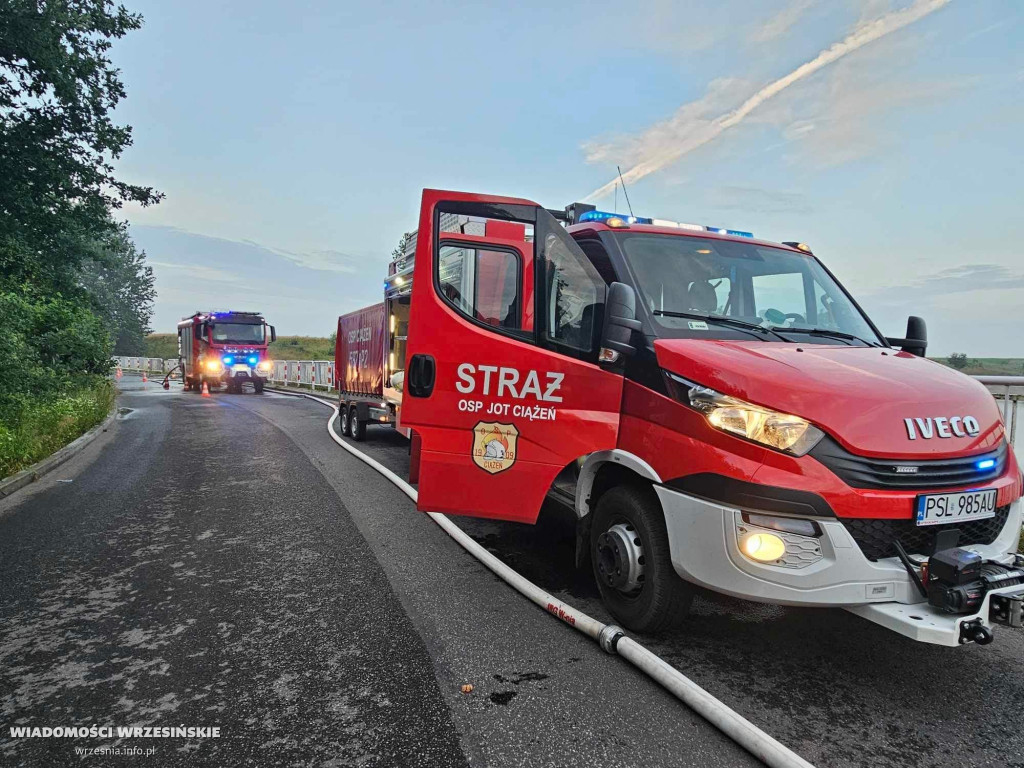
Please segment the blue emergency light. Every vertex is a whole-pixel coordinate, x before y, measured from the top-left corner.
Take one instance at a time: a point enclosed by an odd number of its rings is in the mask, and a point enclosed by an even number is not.
[[[247,361],[250,366],[255,366],[258,362],[258,356],[253,355],[253,356],[248,356]]]
[[[222,359],[224,364],[229,366],[234,364],[235,360],[234,356],[229,355],[225,355]]]
[[[629,215],[610,212],[596,211],[589,211],[581,215],[579,219],[580,223],[589,221],[602,222],[612,218],[619,218],[631,224],[652,224],[653,220],[649,218],[637,217]]]
[[[744,231],[732,230],[730,229],[706,226],[706,229],[711,232],[719,234],[748,238],[753,238],[753,233]]]
[[[984,459],[976,462],[976,468],[980,471],[991,469],[996,465],[996,459]]]
[[[580,223],[589,221],[598,222],[604,222],[613,218],[619,218],[629,224],[644,224],[662,226],[677,227],[695,231],[705,231],[725,235],[748,238],[755,237],[752,232],[702,225],[682,224],[672,221],[657,220],[645,217],[639,217],[623,214],[594,210],[582,214],[579,219]]]

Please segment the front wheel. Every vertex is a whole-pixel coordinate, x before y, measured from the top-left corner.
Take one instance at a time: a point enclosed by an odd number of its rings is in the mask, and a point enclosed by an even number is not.
[[[262,394],[264,390],[264,381],[257,379],[253,381],[254,386],[255,394]]]
[[[609,610],[626,628],[643,633],[654,633],[676,628],[684,622],[693,599],[693,587],[679,577],[672,566],[664,515],[653,489],[639,486],[618,486],[606,492],[598,502],[591,528],[590,550],[594,573],[603,601]]]

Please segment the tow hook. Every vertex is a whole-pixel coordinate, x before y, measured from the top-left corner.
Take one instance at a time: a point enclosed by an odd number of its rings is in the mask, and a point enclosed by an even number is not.
[[[959,643],[962,644],[973,642],[979,645],[987,645],[993,642],[994,636],[992,630],[984,625],[980,618],[967,622],[963,622],[960,626],[960,632]]]

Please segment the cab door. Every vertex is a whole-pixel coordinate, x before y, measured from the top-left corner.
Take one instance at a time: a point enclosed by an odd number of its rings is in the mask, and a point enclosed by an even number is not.
[[[556,474],[579,456],[616,446],[623,386],[623,376],[597,365],[607,289],[603,280],[562,226],[543,208],[528,200],[424,189],[419,224],[408,336],[402,422],[416,431],[419,445],[419,509],[533,523]]]

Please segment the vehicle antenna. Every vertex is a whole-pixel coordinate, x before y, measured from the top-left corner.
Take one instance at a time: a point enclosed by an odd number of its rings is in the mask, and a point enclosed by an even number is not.
[[[634,216],[628,196],[628,194],[624,180],[622,177],[620,166],[616,165],[619,176],[620,182],[622,183],[624,195],[630,212],[630,216]]]

